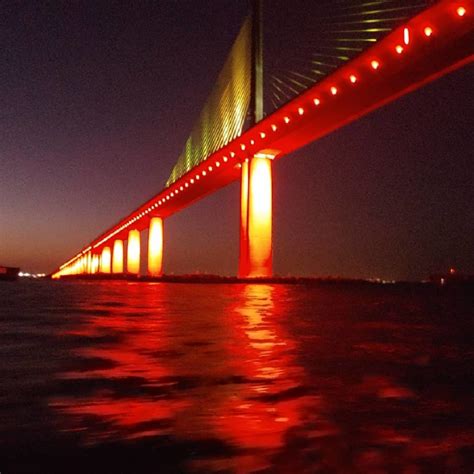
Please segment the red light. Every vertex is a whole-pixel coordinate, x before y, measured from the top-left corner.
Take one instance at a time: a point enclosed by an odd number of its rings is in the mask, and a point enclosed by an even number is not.
[[[351,83],[355,83],[357,81],[357,77],[354,75],[350,75],[350,81]]]
[[[286,122],[288,124],[290,121],[289,117],[284,117],[285,124]]]
[[[334,86],[332,86],[330,90],[331,90],[331,94],[334,95],[338,94],[337,93],[337,88]]]
[[[371,67],[375,70],[377,70],[378,69],[380,65],[378,61],[376,60],[372,60],[371,63]]]
[[[401,45],[397,45],[395,48],[396,52],[399,54],[401,54],[403,51],[403,47]]]
[[[457,12],[458,16],[462,17],[466,14],[466,10],[463,6],[457,8]]]
[[[317,98],[316,97],[313,101],[316,106],[320,105],[320,100]]]
[[[410,38],[409,30],[408,28],[404,28],[404,44],[407,45],[409,44]]]
[[[433,31],[431,27],[428,26],[424,28],[424,32],[425,36],[430,37],[433,33]]]

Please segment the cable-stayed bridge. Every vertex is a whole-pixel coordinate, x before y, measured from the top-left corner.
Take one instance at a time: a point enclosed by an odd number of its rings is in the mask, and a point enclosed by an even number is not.
[[[54,272],[53,277],[82,274],[147,274],[160,277],[162,271],[165,219],[205,196],[236,180],[241,181],[240,250],[238,273],[239,277],[267,277],[272,275],[272,162],[327,134],[455,69],[474,60],[474,0],[450,0],[410,2],[402,0],[335,0],[322,7],[318,19],[299,24],[297,29],[306,30],[298,49],[281,48],[281,67],[273,72],[265,63],[267,82],[263,81],[262,3],[254,0],[251,14],[244,22],[212,91],[163,189],[96,238]],[[141,231],[148,229],[148,267],[140,269]]]

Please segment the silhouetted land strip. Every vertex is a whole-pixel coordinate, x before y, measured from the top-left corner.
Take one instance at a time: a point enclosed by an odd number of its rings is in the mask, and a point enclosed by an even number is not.
[[[92,275],[74,275],[64,276],[60,279],[67,280],[122,280],[134,282],[150,282],[211,284],[240,284],[244,283],[261,284],[283,284],[315,286],[326,285],[351,286],[367,286],[380,285],[403,286],[421,285],[434,286],[474,286],[474,276],[467,276],[461,279],[460,278],[447,280],[441,285],[438,280],[434,279],[419,282],[407,281],[398,281],[374,279],[355,279],[339,277],[283,277],[277,276],[269,278],[240,278],[233,276],[222,276],[210,274],[170,275],[164,275],[160,277],[155,277],[143,275],[117,274],[94,274]]]

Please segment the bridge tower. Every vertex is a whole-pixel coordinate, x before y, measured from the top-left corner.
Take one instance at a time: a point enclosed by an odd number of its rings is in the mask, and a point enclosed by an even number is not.
[[[242,278],[259,277],[268,277],[272,275],[272,168],[270,156],[262,153],[248,158],[242,163],[241,176],[240,246],[239,265],[238,275]],[[263,42],[262,19],[262,0],[251,0],[252,10],[252,48],[250,118],[252,126],[263,119]]]

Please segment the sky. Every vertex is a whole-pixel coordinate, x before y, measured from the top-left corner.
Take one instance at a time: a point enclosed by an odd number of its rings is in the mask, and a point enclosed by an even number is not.
[[[0,265],[20,266],[24,271],[49,272],[72,256],[103,231],[161,190],[211,89],[246,12],[246,1],[189,0],[152,2],[21,2],[8,0],[0,5]],[[455,267],[461,272],[474,273],[473,66],[465,67],[274,163],[274,273],[280,275],[335,276],[414,280]],[[237,272],[239,224],[239,185],[234,183],[166,220],[164,273],[204,272],[231,275]]]

